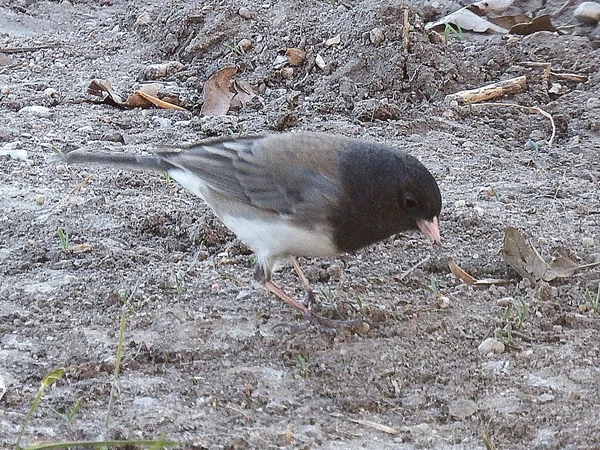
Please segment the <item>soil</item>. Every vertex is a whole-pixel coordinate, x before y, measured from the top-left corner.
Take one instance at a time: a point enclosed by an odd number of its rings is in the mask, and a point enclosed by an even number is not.
[[[45,374],[62,366],[66,374],[45,392],[24,433],[22,445],[80,440],[167,438],[194,449],[484,449],[484,435],[496,449],[600,449],[600,315],[585,294],[598,292],[600,269],[590,267],[551,282],[522,280],[500,255],[507,226],[521,230],[545,258],[565,256],[581,265],[600,261],[600,91],[598,27],[573,20],[574,3],[552,19],[556,25],[568,25],[563,34],[543,31],[525,37],[450,33],[448,43],[423,26],[462,6],[451,2],[293,1],[106,1],[46,2],[16,0],[0,2],[0,48],[23,48],[23,52],[0,52],[0,148],[26,151],[25,158],[0,155],[0,448],[12,448]],[[150,151],[160,143],[174,144],[230,134],[270,133],[297,130],[324,131],[390,143],[416,155],[438,179],[445,204],[440,220],[444,247],[435,249],[418,233],[407,233],[337,259],[300,261],[318,295],[320,313],[333,318],[366,318],[372,326],[368,334],[336,333],[305,325],[297,314],[254,282],[252,254],[212,214],[202,202],[160,174],[66,165],[55,150]],[[92,78],[108,79],[117,92],[130,93],[141,85],[148,65],[177,60],[185,67],[158,80],[190,111],[116,108],[85,92]],[[252,102],[225,117],[201,117],[202,86],[211,73],[229,63],[239,66],[235,79],[248,82],[259,94]],[[556,139],[548,117],[513,107],[445,105],[445,95],[526,74],[527,91],[499,100],[543,109],[555,119]],[[449,256],[474,277],[512,280],[509,284],[475,289],[452,276],[446,263]],[[290,73],[273,64],[291,46],[307,50],[307,61]],[[584,83],[551,76],[549,91],[541,67],[522,65],[528,61],[550,63],[552,72],[589,75]],[[564,1],[515,2],[513,9],[541,14],[558,10]],[[283,267],[274,279],[299,299],[303,293],[290,267]],[[121,312],[126,318],[120,371],[114,383]],[[478,347],[489,336],[506,346],[488,354]],[[409,49],[403,50],[403,11],[409,10]],[[377,26],[385,38],[378,46],[371,43],[368,33]],[[67,232],[71,249],[62,251],[57,229]],[[253,46],[244,53],[235,47],[245,37]],[[341,43],[327,47],[323,42],[339,34]],[[316,66],[317,53],[326,61],[323,70]],[[71,420],[65,417],[82,398]]]

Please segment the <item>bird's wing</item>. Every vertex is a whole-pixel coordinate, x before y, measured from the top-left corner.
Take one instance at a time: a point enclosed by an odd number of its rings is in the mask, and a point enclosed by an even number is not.
[[[231,140],[220,140],[196,145],[177,152],[158,152],[157,156],[175,168],[185,171],[187,176],[197,177],[209,188],[233,200],[250,206],[307,221],[326,218],[330,210],[329,206],[337,199],[340,193],[339,184],[330,176],[323,173],[316,164],[306,164],[307,158],[298,160],[293,143],[288,148],[286,142],[277,142],[273,145],[266,145],[267,138],[259,137]]]

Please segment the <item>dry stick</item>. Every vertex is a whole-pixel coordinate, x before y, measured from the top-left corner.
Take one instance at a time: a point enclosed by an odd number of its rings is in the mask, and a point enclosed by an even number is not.
[[[410,43],[409,40],[409,12],[406,8],[403,12],[403,28],[402,32],[403,46],[405,52],[408,52]]]
[[[523,92],[525,90],[526,80],[526,76],[521,76],[511,79],[505,80],[475,89],[460,91],[456,93],[447,95],[444,101],[445,105],[449,105],[456,101],[460,104],[472,104],[491,99],[508,94]]]
[[[400,281],[403,279],[411,273],[418,267],[431,259],[431,256],[429,256],[427,257],[410,268],[400,275],[399,279],[396,281]]]
[[[556,135],[556,127],[552,115],[538,107],[532,107],[526,106],[510,103],[498,103],[495,102],[491,103],[478,103],[469,106],[490,106],[509,107],[513,107],[521,109],[530,112],[534,113],[538,113],[549,119],[551,123],[552,127],[552,133],[548,143],[550,147],[553,143]]]

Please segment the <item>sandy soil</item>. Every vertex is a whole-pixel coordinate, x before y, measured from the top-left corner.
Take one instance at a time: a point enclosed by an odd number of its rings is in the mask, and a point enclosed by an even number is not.
[[[521,229],[545,257],[566,256],[582,265],[600,260],[600,138],[600,91],[598,29],[572,20],[573,5],[553,20],[560,25],[574,25],[563,35],[547,32],[508,39],[498,36],[452,35],[448,44],[434,40],[422,25],[459,7],[452,3],[290,1],[128,2],[43,2],[21,0],[0,2],[0,48],[31,48],[20,53],[0,53],[0,147],[27,151],[26,160],[0,155],[0,448],[12,447],[44,374],[63,366],[66,375],[46,392],[24,435],[24,444],[113,438],[152,439],[162,435],[196,449],[292,448],[297,449],[483,449],[483,432],[498,449],[600,449],[600,316],[585,297],[586,289],[597,291],[600,271],[594,267],[550,283],[522,281],[499,255],[507,225]],[[54,151],[79,148],[145,152],[159,142],[173,143],[226,134],[278,132],[285,130],[325,131],[389,142],[415,154],[438,178],[445,202],[441,220],[443,248],[433,248],[417,233],[408,233],[340,259],[301,261],[320,298],[322,314],[335,318],[364,317],[372,324],[368,335],[334,334],[310,327],[305,329],[295,313],[254,283],[251,253],[213,217],[201,201],[157,174],[65,166]],[[146,109],[122,110],[99,102],[85,92],[91,78],[107,78],[118,92],[129,93],[139,86],[143,70],[150,64],[176,60],[185,68],[160,80],[193,113]],[[202,84],[213,71],[227,64],[239,65],[238,79],[247,81],[261,94],[252,103],[227,117],[200,118]],[[503,100],[545,109],[557,123],[556,143],[549,145],[552,127],[546,117],[509,107],[445,107],[444,95],[520,75],[528,76],[527,91]],[[105,422],[112,383],[123,298],[129,302],[119,386],[107,429]],[[447,269],[448,256],[477,278],[516,279],[512,284],[476,290],[461,283]],[[583,84],[552,78],[561,88],[549,94],[539,67],[523,67],[524,61],[551,62],[552,71],[590,75]],[[306,49],[309,59],[285,78],[273,62],[288,46]],[[275,275],[284,288],[300,297],[300,287],[289,266]],[[562,1],[516,3],[538,14],[559,10]],[[490,336],[507,344],[503,353],[482,354],[477,347]],[[410,52],[402,51],[402,16],[410,9]],[[80,252],[61,250],[57,229],[63,228]],[[368,32],[378,26],[386,37],[378,47],[369,41]],[[81,397],[82,405],[70,424],[53,411],[66,414]],[[231,50],[244,37],[253,47],[244,54]],[[341,43],[327,48],[323,41],[340,33]],[[314,67],[317,52],[326,61],[324,70]],[[135,23],[146,12],[153,23]],[[78,192],[72,190],[91,175]]]

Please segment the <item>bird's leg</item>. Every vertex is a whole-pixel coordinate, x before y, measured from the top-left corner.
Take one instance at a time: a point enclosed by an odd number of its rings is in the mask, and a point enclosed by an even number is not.
[[[285,291],[270,280],[268,280],[263,283],[267,290],[277,296],[287,304],[302,313],[303,317],[310,322],[327,328],[342,329],[347,329],[361,334],[366,332],[369,330],[369,326],[364,320],[336,320],[324,318],[310,311],[306,306],[290,297]]]
[[[296,257],[292,257],[292,262],[294,269],[298,276],[301,284],[306,294],[305,304],[309,309],[315,301],[315,295],[313,290],[309,282],[303,272]]]

